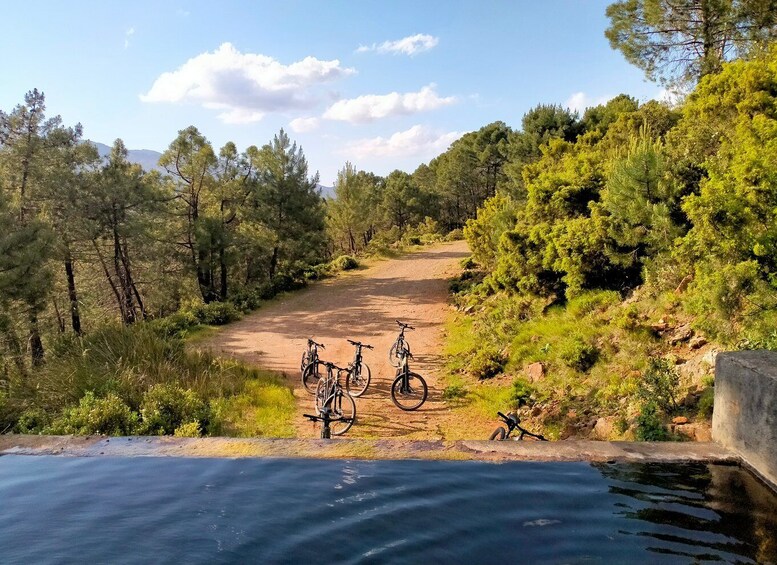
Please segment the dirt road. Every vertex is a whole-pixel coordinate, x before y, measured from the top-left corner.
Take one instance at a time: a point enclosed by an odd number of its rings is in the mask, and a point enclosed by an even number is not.
[[[364,350],[364,359],[372,371],[372,382],[366,393],[356,400],[357,422],[348,433],[348,437],[419,439],[441,439],[440,424],[449,414],[442,400],[439,373],[441,360],[443,323],[447,313],[447,280],[460,271],[459,261],[468,254],[467,243],[460,241],[440,245],[396,259],[381,261],[367,268],[316,284],[305,290],[283,297],[236,323],[229,325],[203,344],[208,348],[285,374],[294,388],[298,409],[296,421],[298,437],[316,437],[317,431],[310,422],[302,419],[302,413],[313,411],[313,397],[302,388],[299,373],[299,361],[309,336],[326,345],[326,350],[321,352],[321,358],[345,366],[353,358],[353,347],[346,342],[346,338],[365,342],[375,347],[374,351]],[[406,334],[414,356],[411,368],[425,377],[429,386],[429,398],[422,408],[414,412],[399,411],[391,401],[389,390],[395,372],[388,362],[387,353],[397,334],[397,318],[412,325],[417,329]]]

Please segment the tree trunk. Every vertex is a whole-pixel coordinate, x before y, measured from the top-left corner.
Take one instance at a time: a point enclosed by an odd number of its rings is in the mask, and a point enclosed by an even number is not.
[[[228,272],[226,262],[224,245],[221,243],[219,250],[220,276],[220,297],[222,301],[227,299],[228,287]]]
[[[29,338],[31,361],[33,367],[38,367],[42,365],[44,361],[44,349],[40,334],[37,315],[37,311],[31,310],[29,317]]]
[[[80,336],[82,332],[79,306],[74,277],[74,272],[72,259],[69,247],[66,246],[65,265],[64,263],[67,280],[68,295],[70,306],[72,328],[75,334]]]
[[[277,246],[273,248],[273,253],[271,258],[269,272],[269,277],[271,281],[274,278],[276,269],[277,268],[278,252],[279,250]]]
[[[52,303],[57,320],[57,325],[58,329],[61,334],[65,333],[66,328],[65,327],[65,322],[62,317],[56,297],[52,297]]]

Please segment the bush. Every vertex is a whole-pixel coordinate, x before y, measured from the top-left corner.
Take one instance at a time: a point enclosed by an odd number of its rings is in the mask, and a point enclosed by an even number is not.
[[[447,401],[453,401],[465,399],[468,394],[468,390],[464,385],[460,384],[453,384],[448,386],[443,390],[442,394],[442,398]]]
[[[231,303],[242,313],[248,313],[257,309],[260,307],[263,300],[262,294],[262,290],[257,287],[252,287],[250,288],[241,288],[231,294],[229,301]]]
[[[182,425],[175,429],[174,436],[177,437],[201,437],[202,435],[200,426],[199,422],[194,421]]]
[[[468,256],[460,261],[460,264],[463,269],[468,270],[476,269],[478,265],[475,261],[472,256]]]
[[[224,325],[239,319],[241,316],[233,304],[226,302],[213,302],[213,303],[197,305],[192,308],[190,312],[196,318],[199,323],[207,325]]]
[[[464,239],[464,233],[462,229],[456,228],[448,233],[445,237],[445,241],[456,241]]]
[[[192,312],[186,311],[181,311],[159,319],[148,322],[151,327],[159,331],[163,336],[177,338],[184,337],[188,330],[199,325],[199,320]]]
[[[674,366],[669,360],[661,358],[651,358],[637,392],[638,396],[648,402],[654,402],[659,407],[665,411],[670,412],[677,409],[677,405],[676,398],[679,385],[679,375]]]
[[[487,348],[483,348],[477,352],[470,363],[469,371],[472,375],[480,380],[490,379],[499,374],[503,371],[506,360],[504,356],[497,350]]]
[[[407,243],[410,245],[422,245],[422,242],[420,237],[416,236],[410,236],[406,238]]]
[[[46,412],[38,408],[31,408],[24,411],[19,417],[15,427],[15,432],[23,434],[38,434],[43,432],[50,422],[50,418]]]
[[[597,347],[587,342],[577,335],[563,344],[559,352],[559,356],[566,365],[580,372],[587,372],[597,361],[600,353]]]
[[[622,308],[614,320],[615,325],[620,328],[627,331],[633,331],[639,328],[640,324],[640,315],[638,309],[634,304],[631,304],[626,307]]]
[[[150,435],[170,435],[183,425],[194,422],[198,425],[203,424],[202,429],[204,429],[207,422],[205,405],[192,390],[169,384],[154,385],[144,396],[141,406],[142,425],[144,432]]]
[[[620,303],[620,295],[614,291],[591,291],[582,294],[570,300],[566,308],[574,317],[581,318],[588,314],[598,310],[603,310],[609,307]]]
[[[357,260],[353,257],[349,255],[342,255],[333,260],[331,263],[332,268],[337,271],[343,271],[352,270],[358,268],[359,264]]]
[[[714,388],[708,387],[703,392],[698,403],[698,414],[700,417],[708,419],[712,417],[714,405]]]
[[[137,432],[138,426],[138,415],[115,394],[109,394],[103,398],[96,398],[93,392],[87,392],[81,399],[78,406],[66,410],[62,416],[54,422],[46,432],[61,435],[73,434],[78,435],[102,434],[109,435],[131,435]]]
[[[512,397],[517,407],[519,407],[532,404],[536,394],[536,390],[528,381],[523,378],[516,378],[512,384]]]
[[[638,441],[665,441],[671,438],[660,417],[657,404],[654,402],[648,402],[643,405],[640,413],[637,418],[635,436]]]

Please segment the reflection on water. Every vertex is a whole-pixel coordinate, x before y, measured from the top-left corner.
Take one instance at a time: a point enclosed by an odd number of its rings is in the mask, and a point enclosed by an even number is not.
[[[735,467],[696,465],[591,465],[579,463],[489,463],[414,461],[364,461],[63,458],[0,456],[0,563],[123,562],[142,563],[327,562],[562,563],[684,563],[704,561],[777,563],[777,498],[754,478]]]

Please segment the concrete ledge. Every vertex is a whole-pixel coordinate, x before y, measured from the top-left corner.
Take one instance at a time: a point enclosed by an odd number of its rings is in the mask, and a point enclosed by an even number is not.
[[[777,353],[768,351],[741,351],[737,352],[722,353],[717,356],[715,376],[715,396],[712,429],[713,439],[724,447],[738,453],[748,467],[777,490]]]
[[[416,459],[500,461],[564,461],[685,462],[689,461],[740,464],[738,455],[714,443],[689,442],[685,443],[612,442],[594,441],[524,442],[511,441],[493,442],[479,440],[449,441],[417,441],[350,439],[321,440],[299,439],[187,438],[162,437],[92,437],[0,435],[0,455],[54,455],[84,457],[218,457],[241,458],[247,457],[380,459],[385,460]]]

